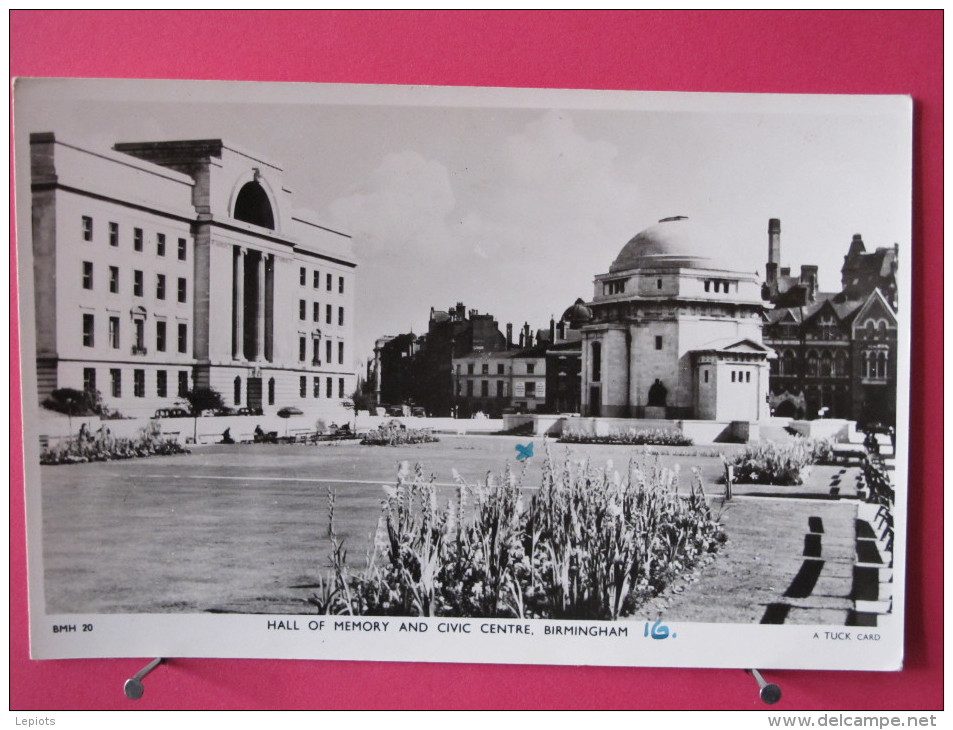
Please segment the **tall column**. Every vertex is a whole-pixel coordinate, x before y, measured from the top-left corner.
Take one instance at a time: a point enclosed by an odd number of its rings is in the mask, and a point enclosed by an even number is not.
[[[265,348],[264,352],[266,361],[273,362],[274,358],[274,294],[275,256],[269,253],[266,260],[265,283]]]
[[[242,359],[244,354],[244,270],[245,250],[240,247],[235,247],[235,252],[233,270],[233,358]]]
[[[259,253],[257,268],[256,335],[255,361],[260,362],[264,361],[265,349],[265,269],[266,255],[263,253]]]

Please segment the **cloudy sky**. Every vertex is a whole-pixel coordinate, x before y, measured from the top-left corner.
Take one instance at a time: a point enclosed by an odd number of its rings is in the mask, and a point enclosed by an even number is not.
[[[838,289],[841,263],[853,233],[861,233],[868,248],[901,244],[901,266],[910,270],[910,104],[902,98],[687,95],[618,93],[216,83],[49,81],[25,83],[15,91],[15,130],[19,151],[29,131],[52,131],[62,138],[108,150],[115,142],[220,137],[280,164],[299,208],[309,209],[321,222],[351,235],[359,262],[357,352],[369,357],[376,336],[426,330],[430,308],[446,309],[458,301],[507,322],[543,327],[577,298],[591,299],[593,276],[604,272],[631,236],[666,216],[687,215],[710,231],[710,246],[728,251],[742,269],[764,272],[769,217],[782,219],[782,265],[819,264],[822,289]]]

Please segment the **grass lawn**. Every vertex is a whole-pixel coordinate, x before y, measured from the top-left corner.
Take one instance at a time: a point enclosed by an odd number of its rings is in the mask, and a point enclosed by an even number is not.
[[[350,564],[360,568],[375,531],[385,484],[392,484],[400,462],[420,463],[449,497],[455,469],[469,483],[497,477],[507,463],[522,473],[524,488],[539,485],[546,444],[533,438],[535,457],[518,465],[515,445],[529,443],[530,437],[445,437],[438,443],[399,447],[368,447],[352,441],[321,445],[243,445],[203,447],[190,455],[42,468],[43,540],[47,613],[182,612],[218,611],[280,613],[312,611],[307,599],[327,565],[327,488],[336,491],[335,522],[338,535],[346,540]],[[723,555],[688,577],[675,591],[645,608],[675,620],[757,622],[772,599],[784,593],[789,572],[797,572],[808,517],[815,516],[851,521],[852,502],[741,497],[723,512],[730,541]],[[687,488],[691,468],[700,468],[709,495],[721,495],[722,462],[711,449],[654,447],[662,456],[646,456],[646,447],[548,445],[557,463],[568,456],[603,467],[608,459],[622,472],[630,458],[658,459],[666,466],[680,465]],[[802,496],[827,496],[827,472],[799,490]]]

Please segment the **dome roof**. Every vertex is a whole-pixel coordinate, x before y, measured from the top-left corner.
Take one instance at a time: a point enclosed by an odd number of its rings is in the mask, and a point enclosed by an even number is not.
[[[577,298],[574,304],[565,310],[560,321],[568,321],[571,327],[576,328],[592,320],[592,312],[585,304],[583,299]]]
[[[676,216],[662,219],[656,224],[640,232],[625,245],[610,267],[609,274],[639,268],[729,268],[719,261],[726,249],[685,216]]]

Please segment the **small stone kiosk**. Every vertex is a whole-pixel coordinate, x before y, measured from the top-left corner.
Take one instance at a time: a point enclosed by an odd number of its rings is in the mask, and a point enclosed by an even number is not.
[[[625,245],[607,272],[596,276],[594,298],[588,305],[593,319],[582,329],[582,406],[583,416],[664,420],[760,421],[768,418],[769,361],[775,353],[762,343],[763,302],[760,281],[753,265],[748,271],[740,261],[728,262],[733,248],[715,240],[683,216],[663,219],[635,236]]]

